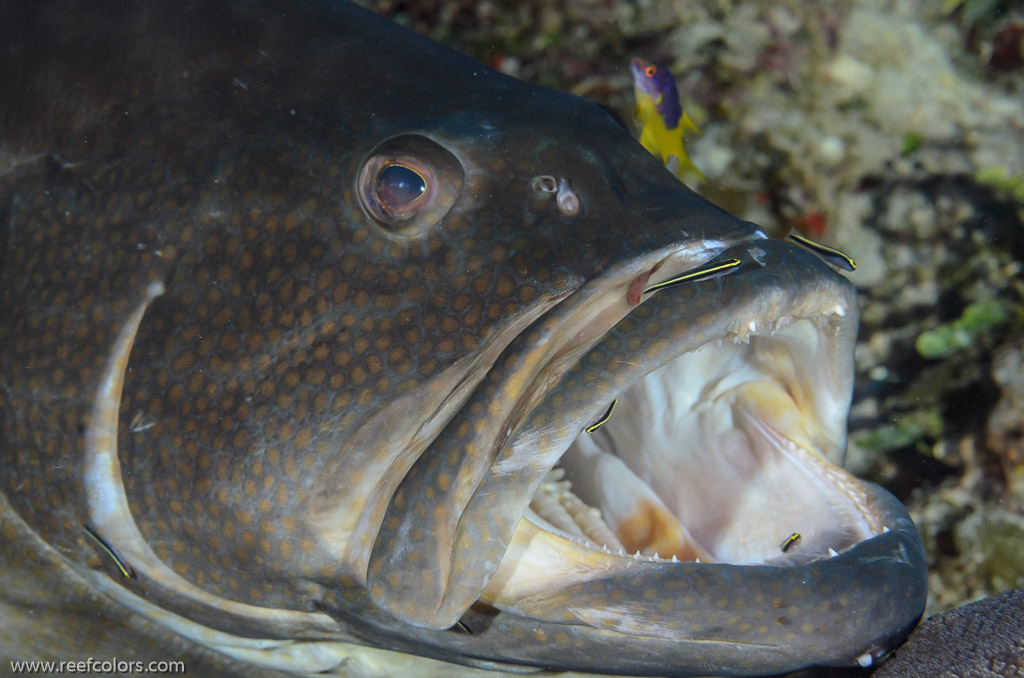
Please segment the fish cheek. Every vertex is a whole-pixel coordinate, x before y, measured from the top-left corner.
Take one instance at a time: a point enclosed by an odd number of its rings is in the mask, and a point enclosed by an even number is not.
[[[404,135],[389,139],[376,147],[364,161],[356,179],[356,187],[362,208],[376,226],[389,235],[408,238],[426,233],[440,223],[456,203],[465,183],[465,174],[461,163],[452,153],[436,142],[420,135]]]

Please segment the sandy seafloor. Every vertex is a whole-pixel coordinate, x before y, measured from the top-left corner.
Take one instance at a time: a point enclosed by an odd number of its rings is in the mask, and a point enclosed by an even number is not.
[[[519,78],[574,92],[631,117],[633,101],[627,63],[632,55],[661,61],[677,75],[684,109],[701,125],[704,134],[687,142],[688,149],[708,179],[697,191],[776,236],[793,229],[847,251],[859,264],[850,277],[860,291],[862,322],[856,356],[857,372],[847,465],[857,474],[883,485],[907,504],[924,537],[931,575],[927,616],[1024,584],[1024,72],[1024,2],[1000,0],[872,0],[864,2],[777,0],[363,0],[365,5]],[[861,671],[836,671],[827,675],[867,675]]]

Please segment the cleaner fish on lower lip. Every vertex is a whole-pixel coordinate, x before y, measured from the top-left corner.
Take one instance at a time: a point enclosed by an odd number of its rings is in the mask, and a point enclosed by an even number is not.
[[[927,582],[920,537],[899,501],[842,470],[858,317],[855,289],[813,251],[775,239],[690,192],[605,111],[577,97],[519,82],[347,3],[324,0],[206,0],[127,4],[113,0],[38,0],[0,9],[0,86],[7,92],[0,127],[0,602],[0,652],[6,659],[184,658],[195,675],[475,675],[518,671],[685,675],[773,673],[809,666],[871,664],[909,631],[923,608]],[[679,282],[642,295],[647,280]],[[779,546],[797,528],[800,541]]]
[[[666,289],[689,283],[693,283],[727,274],[732,272],[741,265],[741,261],[734,258],[725,258],[727,259],[716,260],[700,266],[696,268],[653,285],[644,290],[645,294],[662,289]]]

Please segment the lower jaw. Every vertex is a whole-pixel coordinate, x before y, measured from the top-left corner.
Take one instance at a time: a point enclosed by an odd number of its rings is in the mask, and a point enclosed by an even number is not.
[[[483,593],[482,600],[501,609],[526,613],[530,600],[588,581],[655,564],[666,567],[685,562],[712,564],[794,566],[832,557],[883,531],[883,520],[871,512],[861,483],[814,451],[806,435],[795,435],[797,442],[762,423],[766,399],[738,397],[736,409],[743,410],[748,447],[742,454],[733,449],[733,458],[723,454],[710,466],[661,470],[673,480],[661,481],[658,491],[652,488],[652,473],[642,480],[625,461],[605,451],[587,456],[572,448],[542,482],[511,539],[503,561]],[[747,487],[713,478],[728,470],[713,466],[720,463],[747,465],[751,471]],[[700,516],[694,502],[664,500],[666,483],[681,494],[708,497],[723,495],[719,504],[708,504]],[[599,473],[604,465],[603,489],[595,490],[592,478],[575,490],[573,482],[587,472]],[[726,533],[710,533],[708,526],[733,511]],[[754,386],[755,395],[772,391]],[[608,500],[609,488],[621,496]],[[593,437],[582,435],[581,440],[592,445]],[[704,449],[704,455],[722,451]]]
[[[579,615],[595,617],[583,623],[618,631],[645,636],[672,638],[674,633],[627,615],[621,619],[609,609],[604,612],[584,610],[585,601],[574,598],[582,587],[605,592],[611,600],[627,601],[618,605],[646,604],[638,598],[656,592],[655,602],[666,604],[677,596],[678,587],[662,590],[662,581],[681,581],[709,567],[709,578],[703,581],[720,583],[724,592],[737,583],[737,564],[698,557],[687,559],[640,551],[629,552],[624,548],[599,543],[612,528],[568,489],[560,469],[555,469],[547,478],[510,539],[505,556],[480,597],[480,602],[495,609],[541,622],[580,623]],[[851,477],[851,482],[866,495],[865,506],[879,503],[879,494],[885,498],[880,507],[868,509],[873,526],[866,534],[836,548],[815,546],[815,554],[794,551],[788,555],[781,551],[781,544],[774,545],[780,555],[771,562],[746,563],[741,567],[764,571],[791,571],[798,581],[804,581],[799,573],[837,557],[838,571],[850,572],[852,550],[867,540],[889,532],[889,524],[914,531],[899,502],[880,489]],[[648,582],[645,588],[636,588],[639,581]],[[763,574],[752,579],[763,580],[771,576]],[[723,574],[722,565],[733,574]],[[613,591],[620,586],[618,600]]]

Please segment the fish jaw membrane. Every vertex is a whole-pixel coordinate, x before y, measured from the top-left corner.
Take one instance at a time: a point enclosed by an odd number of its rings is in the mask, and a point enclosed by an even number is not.
[[[759,241],[731,255],[743,258],[745,272],[653,294],[595,345],[534,410],[561,404],[561,410],[527,418],[510,440],[561,440],[567,426],[579,432],[553,469],[537,481],[535,491],[480,599],[497,609],[541,621],[575,624],[676,644],[678,656],[702,656],[692,643],[727,643],[740,657],[744,646],[787,655],[777,666],[862,664],[885,653],[889,641],[908,631],[923,609],[926,576],[918,533],[901,505],[882,489],[853,477],[841,468],[852,382],[852,350],[858,321],[853,287],[816,259],[776,241]],[[605,414],[612,399],[618,399],[612,416],[596,431],[591,425]],[[776,665],[762,656],[754,672]]]

